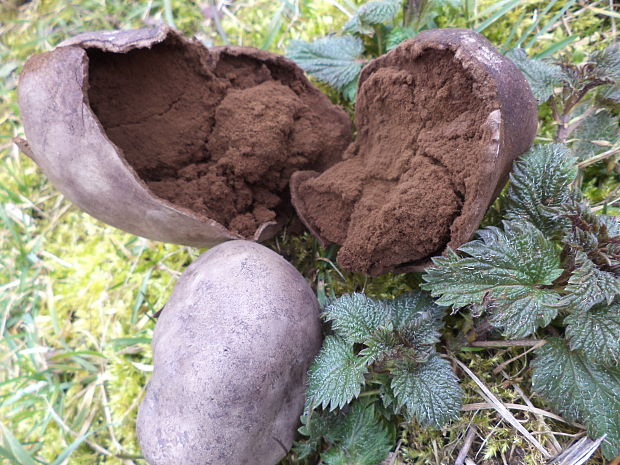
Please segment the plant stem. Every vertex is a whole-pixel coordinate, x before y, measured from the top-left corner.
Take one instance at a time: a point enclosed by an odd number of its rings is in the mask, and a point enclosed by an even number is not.
[[[376,390],[372,390],[363,392],[357,397],[367,397],[381,393],[379,389]]]
[[[383,36],[382,25],[379,24],[375,29],[376,33],[377,41],[378,52],[378,56],[380,56],[384,54]]]
[[[496,348],[511,347],[529,347],[534,346],[543,342],[543,340],[529,339],[514,339],[516,340],[492,341],[475,341],[470,344],[471,347]]]
[[[580,168],[584,168],[593,164],[597,162],[605,159],[620,153],[620,147],[616,147],[611,149],[593,157],[583,161],[576,165]]]

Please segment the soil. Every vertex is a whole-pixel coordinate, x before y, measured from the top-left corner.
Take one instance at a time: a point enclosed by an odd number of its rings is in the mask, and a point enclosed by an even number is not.
[[[136,49],[126,53],[114,53],[88,48],[89,68],[89,103],[112,142],[121,149],[126,160],[154,194],[198,215],[215,220],[244,237],[251,239],[259,226],[277,220],[289,207],[288,181],[294,171],[304,169],[323,170],[338,161],[351,139],[350,121],[347,116],[307,81],[300,69],[284,58],[254,49],[235,47],[207,49],[197,42],[188,42],[171,37],[151,48]]]
[[[301,181],[295,190],[296,208],[303,211],[302,218],[324,240],[342,245],[338,255],[338,263],[345,269],[375,275],[396,267],[418,263],[442,252],[460,226],[458,219],[464,206],[473,202],[488,179],[483,179],[490,162],[486,150],[491,136],[483,128],[489,113],[500,107],[493,90],[486,86],[480,86],[455,58],[453,51],[428,48],[414,56],[406,51],[389,55],[389,60],[373,70],[360,84],[356,111],[357,139],[348,148],[343,161],[321,174],[299,173]]]

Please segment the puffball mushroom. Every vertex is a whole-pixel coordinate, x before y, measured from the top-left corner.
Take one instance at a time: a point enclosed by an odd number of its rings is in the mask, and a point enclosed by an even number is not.
[[[196,40],[187,40],[167,26],[148,29],[86,32],[66,41],[52,51],[30,57],[19,79],[18,96],[27,142],[19,139],[18,144],[39,166],[56,187],[77,206],[98,219],[123,230],[152,239],[207,248],[225,240],[246,238],[261,241],[272,237],[292,213],[288,192],[289,176],[298,169],[313,169],[321,171],[339,160],[351,137],[351,123],[347,115],[309,82],[299,67],[285,57],[248,47],[217,47],[208,49]]]
[[[537,106],[525,77],[515,65],[496,50],[487,39],[474,31],[462,29],[436,29],[422,32],[364,67],[359,80],[356,113],[357,138],[348,148],[343,161],[323,172],[299,171],[291,177],[291,192],[293,203],[301,219],[323,244],[339,243],[338,263],[347,270],[375,275],[390,271],[400,272],[419,271],[431,264],[430,258],[467,242],[479,225],[485,212],[505,184],[514,159],[531,145],[537,129]]]
[[[303,409],[306,373],[321,344],[321,334],[318,303],[313,292],[299,272],[279,255],[261,245],[246,241],[230,241],[210,249],[184,271],[157,322],[153,338],[154,372],[138,412],[137,433],[143,454],[150,465],[275,465],[291,447],[300,415]]]

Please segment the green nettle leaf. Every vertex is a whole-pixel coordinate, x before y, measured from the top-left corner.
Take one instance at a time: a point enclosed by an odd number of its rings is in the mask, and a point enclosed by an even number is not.
[[[594,66],[591,72],[597,79],[613,83],[620,79],[620,46],[617,44],[613,44],[602,50],[594,52],[589,58],[589,62],[593,62]]]
[[[587,203],[574,201],[566,204],[556,209],[558,221],[568,220],[570,227],[566,228],[566,233],[563,240],[569,247],[569,252],[576,257],[578,251],[584,252],[587,256],[600,270],[612,273],[616,276],[620,275],[620,218],[596,214]]]
[[[437,342],[438,332],[442,327],[443,310],[436,305],[429,293],[417,291],[404,294],[387,303],[392,315],[392,320],[395,327],[400,329],[407,328],[417,328],[428,325],[435,330],[429,343]]]
[[[535,145],[515,163],[510,178],[510,186],[508,192],[508,204],[506,218],[513,220],[520,219],[528,221],[545,233],[552,233],[557,227],[557,221],[553,212],[548,208],[557,207],[569,201],[571,197],[570,186],[577,176],[577,169],[574,158],[568,156],[569,152],[565,146],[560,144]]]
[[[372,405],[367,406],[358,401],[352,404],[344,418],[339,418],[337,422],[332,422],[332,428],[326,432],[325,437],[332,445],[327,451],[321,454],[322,461],[327,465],[377,465],[385,459],[391,447],[391,440],[389,432],[377,418]]]
[[[361,343],[366,341],[380,327],[389,323],[391,316],[390,311],[384,302],[375,300],[358,293],[353,293],[342,296],[329,304],[326,308],[323,314],[324,318],[328,321],[332,321],[332,327],[335,333],[351,343]]]
[[[361,33],[365,34],[369,32],[368,26],[385,23],[391,21],[396,15],[400,8],[401,0],[379,0],[366,3],[359,8],[357,12],[344,26],[343,31],[351,33]]]
[[[332,410],[337,407],[341,408],[359,395],[364,381],[364,376],[367,371],[367,367],[363,360],[354,353],[352,344],[337,336],[329,336],[325,338],[321,350],[315,359],[309,370],[307,396],[310,407],[321,405],[324,409],[328,407]]]
[[[365,341],[365,347],[359,352],[359,356],[364,358],[367,364],[383,361],[387,359],[394,358],[398,355],[398,347],[401,343],[398,333],[391,328],[379,328],[369,339]]]
[[[351,102],[355,102],[356,99],[357,89],[359,81],[359,76],[352,81],[343,88],[342,87],[341,92],[345,98]]]
[[[564,321],[567,325],[566,336],[569,341],[571,349],[581,351],[587,357],[602,364],[612,366],[620,363],[620,304],[610,305],[599,305],[588,310],[574,313],[566,317]]]
[[[620,236],[620,218],[615,216],[607,215],[596,215],[600,223],[605,226],[606,232],[609,237],[616,237]]]
[[[522,71],[529,83],[533,94],[540,103],[546,102],[553,93],[554,88],[561,86],[564,80],[564,74],[560,66],[548,63],[542,60],[529,58],[527,54],[523,49],[517,48],[506,53],[506,56],[518,66]]]
[[[581,160],[585,160],[593,157],[607,150],[618,141],[619,133],[617,118],[609,110],[599,110],[585,118],[572,134],[571,138],[576,139],[572,146],[572,149],[576,157]]]
[[[617,109],[620,104],[620,83],[615,85],[610,85],[604,86],[601,90],[600,94],[598,95],[598,99],[603,105],[613,109]]]
[[[295,442],[293,449],[301,461],[316,452],[320,448],[323,436],[332,426],[333,422],[339,418],[339,411],[321,411],[313,411],[309,414],[304,414],[300,419],[302,426],[298,428],[298,432],[305,436],[304,440]]]
[[[594,363],[577,351],[570,351],[566,342],[558,338],[551,338],[545,345],[536,351],[536,357],[532,364],[534,372],[532,381],[534,390],[542,396],[561,414],[574,421],[582,421],[587,426],[589,435],[593,437],[606,436],[602,449],[606,457],[610,459],[620,454],[620,367],[604,367]]]
[[[357,79],[364,62],[362,58],[364,47],[361,39],[350,35],[339,37],[325,37],[310,43],[303,41],[292,41],[286,55],[293,60],[304,70],[318,79],[327,83],[339,90],[345,89],[349,84]]]
[[[620,277],[612,273],[601,270],[589,259],[585,252],[577,251],[575,261],[575,269],[571,275],[565,289],[568,293],[560,303],[569,307],[584,311],[599,303],[606,302],[608,306],[612,303],[616,296],[620,295]]]
[[[392,371],[393,377],[391,386],[399,406],[405,406],[408,416],[416,418],[421,425],[439,428],[458,416],[461,405],[462,392],[459,386],[457,378],[453,372],[449,363],[441,358],[438,354],[434,354],[423,364],[401,364]]]
[[[386,46],[387,52],[395,48],[400,44],[406,40],[412,38],[415,34],[414,28],[409,27],[395,26],[389,33],[386,40]]]
[[[451,250],[446,257],[433,258],[434,266],[428,268],[423,278],[426,282],[421,286],[431,292],[438,304],[458,308],[473,304],[485,304],[492,324],[501,329],[507,337],[524,337],[534,332],[537,328],[548,325],[557,314],[560,295],[549,287],[563,272],[555,245],[534,226],[526,222],[503,222],[504,231],[492,226],[478,232],[480,239],[469,242],[458,250],[467,256],[461,257]]]
[[[439,342],[440,336],[440,331],[443,326],[443,319],[444,311],[440,306],[436,305],[429,294],[424,292],[406,293],[395,299],[388,304],[392,314],[392,320],[394,328],[399,329],[401,333],[409,342],[412,346],[421,348],[425,346],[431,346]]]

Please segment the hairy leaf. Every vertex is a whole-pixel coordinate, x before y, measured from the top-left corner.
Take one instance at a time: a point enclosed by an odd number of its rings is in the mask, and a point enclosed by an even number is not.
[[[618,141],[619,131],[617,118],[612,115],[608,110],[599,110],[585,118],[570,137],[577,140],[572,145],[572,149],[576,157],[581,160],[585,160],[593,157],[609,149],[609,147]]]
[[[310,74],[340,90],[344,89],[348,85],[357,79],[364,61],[361,59],[364,49],[361,39],[348,35],[340,37],[325,37],[310,43],[302,41],[292,41],[287,52],[287,56],[292,59],[303,69]]]
[[[600,80],[609,82],[610,83],[617,83],[618,79],[620,79],[620,46],[617,44],[613,44],[600,51],[596,51],[589,57],[589,61],[594,65],[591,72],[593,76]]]
[[[385,23],[392,20],[398,12],[401,4],[401,0],[378,0],[366,3],[359,8],[357,12],[345,25],[343,31],[346,32],[368,33],[368,26]]]
[[[605,106],[612,109],[618,109],[620,106],[620,83],[615,85],[609,85],[602,88],[602,90],[598,96],[599,101]]]
[[[429,293],[419,291],[405,294],[388,303],[392,316],[393,325],[408,342],[412,346],[417,348],[422,351],[426,351],[439,341],[440,337],[440,331],[443,326],[443,319],[444,310],[434,303]]]
[[[546,62],[542,60],[529,58],[523,49],[517,48],[506,53],[506,56],[518,66],[525,76],[529,83],[534,97],[541,103],[546,102],[553,93],[554,88],[562,85],[564,77],[561,67]]]
[[[620,218],[616,216],[606,215],[598,215],[597,217],[600,224],[605,226],[606,231],[608,238],[620,236]]]
[[[391,328],[379,328],[365,343],[365,347],[360,351],[359,356],[364,358],[367,364],[379,362],[398,357],[399,353],[399,346],[401,343],[398,333]]]
[[[376,417],[373,406],[358,401],[353,404],[343,418],[339,418],[339,422],[333,422],[330,430],[326,432],[325,438],[333,445],[327,451],[321,454],[322,461],[327,465],[376,465],[385,459],[391,447],[391,441],[389,432]]]
[[[546,326],[557,315],[559,294],[548,288],[562,273],[558,254],[553,243],[529,222],[503,222],[504,231],[492,226],[478,232],[480,239],[468,243],[458,249],[467,256],[461,257],[451,250],[446,257],[433,258],[434,266],[428,268],[423,278],[426,282],[422,286],[436,296],[438,304],[457,308],[472,304],[484,304],[489,312],[491,323],[502,329],[507,337],[524,337],[532,333],[539,327]]]
[[[321,350],[315,359],[309,370],[307,395],[309,406],[316,406],[320,405],[324,408],[342,408],[359,394],[364,381],[364,376],[367,371],[367,367],[363,360],[354,353],[352,344],[337,336],[329,336],[325,338]]]
[[[570,185],[576,179],[577,169],[574,163],[575,159],[569,156],[568,150],[564,145],[558,144],[535,145],[515,163],[510,178],[510,186],[508,192],[508,205],[506,215],[508,219],[520,219],[528,221],[545,233],[551,233],[557,229],[557,221],[549,207],[558,207],[571,199]]]
[[[430,294],[426,292],[416,291],[403,294],[391,301],[385,301],[391,312],[393,324],[395,328],[417,328],[427,323],[436,329],[437,331],[441,329],[442,325],[443,310],[435,304]]]
[[[610,459],[620,454],[620,367],[608,368],[594,363],[578,352],[570,351],[567,345],[562,339],[552,338],[542,347],[536,351],[536,357],[532,364],[534,372],[532,381],[534,390],[542,396],[561,414],[574,421],[582,421],[587,426],[589,435],[596,437],[607,435],[603,447],[604,455]]]
[[[620,304],[608,305],[596,305],[587,311],[576,312],[566,317],[564,321],[567,325],[566,336],[569,341],[571,349],[580,351],[591,360],[610,366],[620,364]]]
[[[392,29],[389,34],[386,41],[387,52],[395,48],[400,44],[406,40],[411,38],[415,35],[415,31],[410,27],[405,27],[397,26]]]
[[[304,414],[300,419],[302,426],[298,427],[298,432],[307,437],[302,440],[295,442],[293,449],[301,461],[314,453],[320,448],[323,437],[333,427],[334,423],[340,419],[340,411],[314,411]]]
[[[329,304],[324,311],[323,315],[326,320],[332,322],[332,327],[335,333],[351,343],[362,343],[372,336],[373,332],[384,325],[388,324],[391,318],[391,314],[386,304],[382,301],[377,301],[359,293],[353,293],[344,295]]]
[[[620,275],[620,218],[595,214],[587,203],[574,201],[556,208],[558,221],[563,222],[567,221],[569,225],[566,229],[564,240],[569,249],[569,253],[576,258],[578,252],[584,252],[587,256],[600,270],[612,273],[616,276]]]
[[[601,270],[589,259],[585,252],[577,251],[575,261],[575,269],[571,275],[565,290],[569,293],[562,299],[561,304],[583,311],[587,310],[598,303],[605,302],[610,305],[616,296],[620,295],[620,277],[612,273]]]
[[[439,428],[458,416],[461,405],[462,392],[458,384],[458,379],[452,371],[450,364],[437,354],[433,354],[424,364],[403,364],[394,369],[391,386],[399,406],[405,406],[407,412],[410,417],[415,417],[421,425]]]

